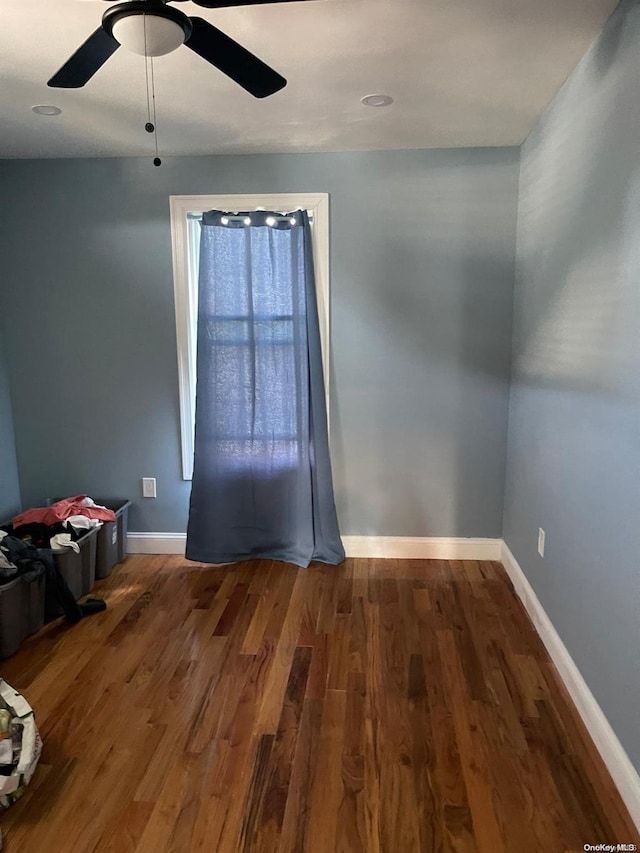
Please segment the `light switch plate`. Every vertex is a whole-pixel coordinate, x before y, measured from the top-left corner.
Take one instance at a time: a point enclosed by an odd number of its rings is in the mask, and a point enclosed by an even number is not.
[[[545,531],[541,528],[539,528],[538,537],[538,552],[540,556],[544,558],[545,544]]]
[[[156,478],[142,478],[142,491],[143,497],[150,498],[156,498]]]

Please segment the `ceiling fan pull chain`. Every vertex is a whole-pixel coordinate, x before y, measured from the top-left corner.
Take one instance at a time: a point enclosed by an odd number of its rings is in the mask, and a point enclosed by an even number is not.
[[[151,121],[150,95],[149,76],[149,57],[147,53],[147,25],[146,14],[143,13],[143,23],[144,43],[145,57],[144,55],[145,67],[145,86],[147,110],[147,121],[145,125],[145,130],[150,133],[153,133],[155,129]]]
[[[153,57],[150,57],[151,73],[151,87],[153,111],[153,121],[154,133],[155,151],[154,166],[160,166],[162,162],[159,156],[158,149],[158,138],[157,123],[156,104],[155,87],[154,68]]]
[[[145,13],[142,13],[143,21],[144,48],[145,70],[145,84],[147,108],[147,121],[145,125],[145,130],[149,133],[154,133],[155,156],[153,162],[155,166],[160,166],[162,161],[158,155],[158,145],[157,122],[153,57],[149,54],[147,42],[147,18]],[[153,104],[153,118],[151,107]],[[149,75],[149,68],[152,70]]]

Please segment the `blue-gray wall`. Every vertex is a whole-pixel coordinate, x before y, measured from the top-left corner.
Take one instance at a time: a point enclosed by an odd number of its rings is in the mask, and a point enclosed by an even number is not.
[[[21,508],[15,444],[13,418],[3,340],[0,334],[0,523],[10,518]]]
[[[60,492],[131,496],[135,501],[130,527],[142,531],[182,531],[186,524],[189,484],[181,480],[177,376],[168,198],[170,194],[324,191],[331,193],[332,351],[332,456],[342,534],[497,537],[501,535],[510,352],[519,152],[515,149],[461,150],[167,159],[160,170],[149,159],[16,161],[0,162],[0,250],[4,307],[0,317],[11,353],[10,370],[23,501],[27,505]],[[140,477],[157,476],[158,499],[141,500]]]
[[[543,117],[522,150],[518,227],[513,366],[505,504],[504,536],[633,762],[640,769],[640,24],[640,3],[622,3],[602,34]],[[546,531],[546,558],[537,556],[538,526]]]

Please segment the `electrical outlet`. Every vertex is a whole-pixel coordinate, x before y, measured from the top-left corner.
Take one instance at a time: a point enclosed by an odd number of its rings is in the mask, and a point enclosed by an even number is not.
[[[156,478],[142,478],[142,491],[143,497],[148,498],[156,498]]]
[[[538,552],[541,557],[544,558],[545,546],[545,531],[541,528],[539,528],[538,535]]]

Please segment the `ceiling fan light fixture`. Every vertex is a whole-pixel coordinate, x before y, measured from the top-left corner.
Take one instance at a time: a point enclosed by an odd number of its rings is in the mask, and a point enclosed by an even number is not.
[[[122,46],[134,53],[145,56],[162,56],[174,51],[183,44],[185,39],[183,29],[175,22],[153,15],[147,14],[124,17],[114,23],[112,33],[114,37]]]
[[[192,28],[190,19],[180,11],[168,6],[152,4],[145,2],[129,2],[120,4],[109,9],[103,17],[103,26],[123,47],[138,55],[154,57],[165,55],[179,48],[191,36]]]

